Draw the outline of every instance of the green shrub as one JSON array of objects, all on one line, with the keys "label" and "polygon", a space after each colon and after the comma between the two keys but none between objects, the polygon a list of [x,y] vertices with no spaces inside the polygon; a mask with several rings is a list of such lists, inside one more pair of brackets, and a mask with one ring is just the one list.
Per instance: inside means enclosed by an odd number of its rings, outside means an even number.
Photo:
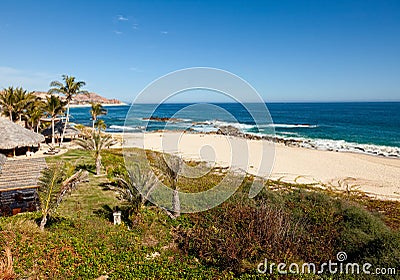
[{"label": "green shrub", "polygon": [[224,270],[231,271],[238,273],[252,270],[254,271],[258,263],[266,257],[273,259],[291,259],[298,248],[298,232],[297,225],[291,220],[290,216],[284,209],[280,208],[272,207],[266,204],[250,204],[248,200],[243,201],[229,202],[206,213],[192,214],[191,217],[194,223],[193,228],[181,231],[178,240],[182,249],[189,254],[193,254],[205,261],[205,263],[220,267]]},{"label": "green shrub", "polygon": [[[346,252],[348,256],[347,262],[370,263],[375,267],[400,267],[400,244],[399,233],[389,229],[380,218],[372,214],[359,205],[339,198],[334,198],[322,192],[299,189],[285,190],[284,192],[263,190],[254,200],[244,199],[247,187],[244,187],[227,202],[220,206],[207,212],[189,215],[191,223],[186,223],[187,227],[178,229],[178,240],[181,250],[187,254],[198,257],[204,264],[215,266],[225,271],[234,271],[238,276],[247,273],[254,275],[258,263],[265,258],[272,262],[312,262],[318,264],[331,260],[336,262],[336,253],[341,252]],[[348,275],[348,279],[354,276]]]}]

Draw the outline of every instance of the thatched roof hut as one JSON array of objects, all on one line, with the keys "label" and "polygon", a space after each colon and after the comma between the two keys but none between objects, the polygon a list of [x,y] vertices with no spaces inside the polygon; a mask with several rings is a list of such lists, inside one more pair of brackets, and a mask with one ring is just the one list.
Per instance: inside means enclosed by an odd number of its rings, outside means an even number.
[{"label": "thatched roof hut", "polygon": [[38,206],[37,203],[37,196],[38,180],[41,175],[42,170],[47,167],[45,158],[41,157],[42,158],[36,158],[12,160],[7,160],[3,166],[2,172],[0,175],[0,216],[5,216],[14,215],[21,212],[32,211],[36,211]]},{"label": "thatched roof hut", "polygon": [[[65,136],[68,137],[73,137],[78,135],[81,134],[81,131],[76,128],[73,127],[68,124],[65,132]],[[56,136],[60,136],[62,135],[65,124],[65,123],[60,120],[56,123],[54,128]],[[52,126],[50,125],[41,132],[42,135],[51,137],[52,135]]]},{"label": "thatched roof hut", "polygon": [[43,136],[27,129],[6,119],[0,117],[0,150],[7,150],[14,149],[20,147],[26,147],[39,144],[45,140]]}]

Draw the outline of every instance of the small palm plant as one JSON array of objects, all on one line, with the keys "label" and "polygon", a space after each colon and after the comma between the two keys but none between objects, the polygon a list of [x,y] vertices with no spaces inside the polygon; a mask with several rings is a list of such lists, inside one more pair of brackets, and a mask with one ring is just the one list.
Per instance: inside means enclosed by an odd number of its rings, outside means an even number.
[{"label": "small palm plant", "polygon": [[111,136],[107,134],[103,134],[99,131],[98,133],[94,131],[89,138],[83,139],[79,139],[75,140],[75,143],[81,147],[86,150],[92,151],[93,156],[95,160],[96,170],[96,175],[100,175],[101,173],[101,165],[102,167],[101,161],[102,157],[101,156],[101,152],[106,148],[114,144],[115,143]]},{"label": "small palm plant", "polygon": [[42,218],[40,225],[40,229],[43,231],[49,217],[54,213],[66,195],[76,188],[78,184],[88,180],[88,172],[81,170],[75,172],[75,167],[72,165],[59,162],[42,171],[42,175],[39,179],[39,196]]},{"label": "small palm plant", "polygon": [[98,131],[99,132],[106,129],[107,127],[105,122],[103,122],[105,121],[100,119],[96,121],[94,125],[94,129],[95,127]]},{"label": "small palm plant", "polygon": [[132,169],[123,174],[116,177],[117,189],[122,199],[128,202],[132,206],[133,210],[138,211],[142,205],[144,205],[149,199],[152,192],[159,182],[153,171],[145,168],[136,163]]}]

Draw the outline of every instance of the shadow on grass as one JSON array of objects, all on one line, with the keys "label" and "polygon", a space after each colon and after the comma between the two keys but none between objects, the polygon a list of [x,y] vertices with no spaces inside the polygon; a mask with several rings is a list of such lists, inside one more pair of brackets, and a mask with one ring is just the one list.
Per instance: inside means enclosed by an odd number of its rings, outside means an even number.
[{"label": "shadow on grass", "polygon": [[85,170],[92,174],[96,174],[96,166],[93,164],[81,163],[76,166],[76,170],[81,170],[79,169]]},{"label": "shadow on grass", "polygon": [[[45,228],[48,229],[60,227],[67,227],[65,228],[71,227],[75,228],[75,223],[70,219],[65,217],[57,216],[50,216],[47,221]],[[35,218],[34,221],[39,227],[42,219],[40,216],[39,218]]]},{"label": "shadow on grass", "polygon": [[99,217],[104,219],[112,223],[114,222],[114,220],[113,215],[114,211],[120,211],[121,213],[121,218],[123,222],[124,223],[129,226],[133,226],[133,224],[131,218],[130,218],[134,211],[133,211],[132,207],[128,206],[116,207],[114,209],[112,208],[108,205],[104,205],[99,209],[95,210],[93,213]]},{"label": "shadow on grass", "polygon": [[116,183],[112,182],[101,182],[97,185],[99,185],[103,191],[111,191],[114,189],[111,187],[115,187]]},{"label": "shadow on grass", "polygon": [[94,214],[101,218],[102,218],[110,222],[113,222],[113,209],[108,205],[102,205],[102,208],[100,209],[94,210]]}]

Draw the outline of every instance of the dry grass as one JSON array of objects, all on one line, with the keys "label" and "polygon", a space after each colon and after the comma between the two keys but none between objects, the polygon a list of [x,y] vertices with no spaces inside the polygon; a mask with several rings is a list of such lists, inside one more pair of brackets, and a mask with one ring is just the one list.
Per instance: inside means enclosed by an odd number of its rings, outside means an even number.
[{"label": "dry grass", "polygon": [[6,223],[3,224],[2,228],[3,232],[9,233],[13,233],[17,232],[21,234],[21,236],[26,237],[24,236],[40,233],[40,231],[39,227],[35,222],[34,220],[30,220],[27,218],[23,218],[19,219],[11,219]]},{"label": "dry grass", "polygon": [[9,280],[16,279],[17,276],[16,275],[13,268],[13,260],[11,250],[9,247],[6,247],[4,251],[4,256],[0,258],[0,279],[5,280]]},{"label": "dry grass", "polygon": [[248,272],[255,268],[261,259],[267,255],[270,259],[278,259],[282,257],[285,259],[291,259],[299,248],[299,225],[291,219],[290,214],[286,212],[283,208],[272,206],[262,203],[258,205],[252,205],[246,201],[235,200],[237,201],[228,202],[207,212],[191,214],[190,217],[195,226],[189,229],[182,229],[177,231],[176,240],[183,251],[189,254],[194,254],[208,264],[213,265],[238,273]]}]

